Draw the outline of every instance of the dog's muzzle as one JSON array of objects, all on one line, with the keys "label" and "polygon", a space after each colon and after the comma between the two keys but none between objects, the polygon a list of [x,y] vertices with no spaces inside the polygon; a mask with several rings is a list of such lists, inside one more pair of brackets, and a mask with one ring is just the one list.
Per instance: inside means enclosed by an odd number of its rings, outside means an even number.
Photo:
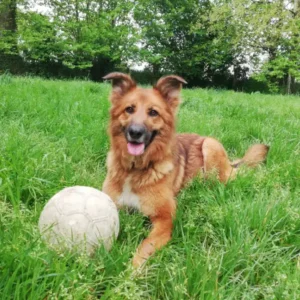
[{"label": "dog's muzzle", "polygon": [[143,125],[135,124],[133,124],[129,126],[127,130],[127,140],[130,142],[140,143],[144,143],[147,133],[146,127]]},{"label": "dog's muzzle", "polygon": [[157,132],[153,131],[149,131],[146,127],[145,125],[139,124],[131,124],[126,128],[125,133],[126,139],[128,143],[127,144],[127,149],[129,153],[130,154],[136,156],[141,155],[144,153],[145,149],[153,140]]}]

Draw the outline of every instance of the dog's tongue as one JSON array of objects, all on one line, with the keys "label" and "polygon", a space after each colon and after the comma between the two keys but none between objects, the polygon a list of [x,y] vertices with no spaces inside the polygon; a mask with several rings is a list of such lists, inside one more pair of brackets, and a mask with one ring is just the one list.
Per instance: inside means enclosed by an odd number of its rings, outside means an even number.
[{"label": "dog's tongue", "polygon": [[143,154],[145,147],[144,143],[137,144],[129,143],[131,142],[127,143],[128,152],[132,155],[138,156],[139,155]]}]

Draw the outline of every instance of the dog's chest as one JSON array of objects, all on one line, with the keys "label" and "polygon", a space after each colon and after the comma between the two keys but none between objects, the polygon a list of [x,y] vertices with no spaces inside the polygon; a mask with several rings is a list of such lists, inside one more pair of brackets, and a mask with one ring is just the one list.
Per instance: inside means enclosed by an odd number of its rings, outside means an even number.
[{"label": "dog's chest", "polygon": [[126,206],[134,208],[140,210],[140,200],[138,195],[132,192],[131,186],[130,183],[130,178],[127,178],[123,186],[123,190],[121,194],[118,199],[118,204],[121,206]]}]

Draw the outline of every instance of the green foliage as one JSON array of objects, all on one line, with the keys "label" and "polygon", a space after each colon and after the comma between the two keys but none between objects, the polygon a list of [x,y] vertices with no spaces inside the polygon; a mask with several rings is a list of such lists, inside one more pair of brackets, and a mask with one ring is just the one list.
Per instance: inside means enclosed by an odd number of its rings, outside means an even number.
[{"label": "green foliage", "polygon": [[[234,49],[234,58],[231,62],[234,72],[234,78],[241,77],[243,70],[242,66],[245,62],[253,68],[254,72],[252,78],[262,82],[268,86],[270,92],[283,92],[288,89],[290,84],[287,79],[288,75],[294,84],[299,77],[299,46],[300,42],[299,31],[299,15],[297,6],[297,1],[283,3],[281,0],[269,1],[236,0],[232,2],[222,1],[214,2],[210,20],[216,21],[217,27],[227,40],[230,49]],[[266,57],[262,67],[260,61],[262,56]],[[210,30],[214,28],[212,23]],[[236,70],[239,72],[235,75]]]},{"label": "green foliage", "polygon": [[207,86],[240,90],[249,89],[254,81],[268,87],[268,91],[275,92],[297,93],[297,86],[299,82],[300,25],[299,0],[288,1],[276,0],[272,1],[236,0],[231,1],[223,0],[214,1],[206,0],[169,1],[129,0],[68,0],[64,1],[50,0],[41,0],[38,4],[48,9],[47,13],[41,14],[30,10],[30,0],[3,0],[0,5],[0,72],[8,70],[12,73],[30,73],[60,77],[87,77],[99,81],[107,72],[128,70],[133,66],[146,65],[145,74],[137,73],[143,82],[145,78],[158,78],[161,74],[174,73],[182,75],[191,86]]},{"label": "green foliage", "polygon": [[[285,88],[289,84],[288,81],[288,75],[293,82],[300,79],[300,37],[299,33],[300,29],[300,19],[290,19],[289,30],[290,30],[286,37],[281,37],[281,47],[276,51],[273,59],[264,64],[261,72],[255,76],[260,81],[267,83],[271,92],[283,92],[279,89]],[[286,91],[289,93],[292,91]]]},{"label": "green foliage", "polygon": [[[131,49],[134,48],[135,40],[133,36],[131,38],[132,27],[129,26],[130,20],[130,12],[133,2],[129,1],[97,1],[77,0],[59,1],[45,0],[38,3],[47,7],[49,11],[48,15],[44,15],[24,9],[18,11],[18,15],[14,20],[18,26],[18,33],[8,28],[3,29],[0,34],[0,51],[7,53],[13,49],[14,53],[18,53],[27,65],[30,72],[31,66],[38,65],[44,66],[44,68],[54,66],[58,67],[63,66],[68,69],[87,70],[86,75],[94,68],[101,68],[106,69],[105,63],[120,67],[125,66],[125,62],[131,57]],[[12,47],[13,43],[18,39],[18,44]],[[1,62],[0,68],[4,68],[5,64]],[[13,0],[5,0],[8,4]],[[6,12],[9,6],[5,6]]]},{"label": "green foliage", "polygon": [[234,50],[231,43],[224,43],[224,24],[211,20],[210,15],[213,9],[211,1],[198,1],[191,0],[187,1],[169,1],[165,2],[157,1],[152,2],[154,9],[149,11],[149,1],[139,1],[134,10],[134,17],[141,30],[140,34],[143,47],[139,53],[140,60],[148,62],[155,73],[165,73],[174,72],[183,75],[190,83],[198,81],[208,82],[214,80],[214,76],[219,74],[226,75],[234,54]]},{"label": "green foliage", "polygon": [[52,12],[51,18],[35,13],[31,13],[27,12],[20,17],[20,29],[22,41],[21,50],[25,52],[25,57],[28,61],[32,59],[42,61],[58,61],[70,68],[88,69],[92,67],[93,61],[100,57],[106,57],[113,61],[120,62],[124,60],[127,54],[123,51],[131,41],[128,37],[130,32],[126,25],[128,21],[128,12],[130,9],[131,2],[122,1],[122,5],[117,5],[117,1],[95,1],[70,0],[66,1],[45,1],[44,5],[47,5]]},{"label": "green foliage", "polygon": [[210,181],[202,182],[196,179],[178,195],[178,205],[172,241],[149,261],[144,270],[135,273],[131,268],[130,260],[138,244],[149,233],[149,223],[138,213],[120,212],[121,232],[110,253],[98,249],[93,257],[75,256],[68,253],[59,256],[44,245],[38,232],[37,224],[40,213],[47,200],[62,187],[79,184],[101,188],[106,173],[105,160],[109,145],[107,130],[110,85],[93,83],[85,81],[48,81],[37,78],[18,78],[7,74],[0,76],[0,258],[0,299],[216,299],[298,299],[300,291],[300,212],[299,157],[300,151],[299,136],[300,114],[299,97],[238,93],[219,90],[184,89],[183,100],[178,116],[178,132],[193,132],[216,137],[223,143],[231,158],[241,157],[249,146],[257,141],[271,145],[266,165],[254,170],[242,169],[237,179],[225,185]]},{"label": "green foliage", "polygon": [[57,35],[57,31],[55,28],[55,24],[49,20],[49,18],[43,15],[32,12],[25,13],[19,14],[19,27],[21,43],[19,44],[19,48],[25,60],[36,62],[62,61],[64,55],[64,46],[65,42]]}]

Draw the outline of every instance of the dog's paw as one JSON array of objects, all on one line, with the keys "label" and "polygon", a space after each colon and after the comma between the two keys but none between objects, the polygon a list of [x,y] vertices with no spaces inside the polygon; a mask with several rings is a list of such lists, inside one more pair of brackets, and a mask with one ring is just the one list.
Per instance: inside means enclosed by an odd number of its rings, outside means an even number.
[{"label": "dog's paw", "polygon": [[133,267],[136,268],[141,268],[144,264],[145,266],[145,264],[147,260],[147,258],[141,256],[137,253],[133,258],[132,263]]}]

